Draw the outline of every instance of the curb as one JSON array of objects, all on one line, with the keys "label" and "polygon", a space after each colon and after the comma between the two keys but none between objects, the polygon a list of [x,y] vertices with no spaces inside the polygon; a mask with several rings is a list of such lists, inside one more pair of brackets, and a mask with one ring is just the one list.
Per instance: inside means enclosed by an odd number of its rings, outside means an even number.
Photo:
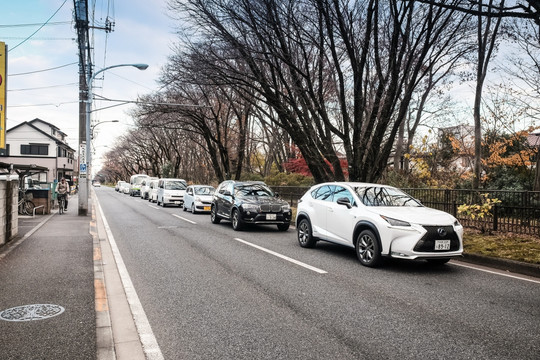
[{"label": "curb", "polygon": [[512,260],[486,256],[482,255],[472,254],[468,254],[464,253],[462,258],[455,259],[455,260],[495,268],[501,270],[524,275],[540,278],[540,264],[533,264]]}]

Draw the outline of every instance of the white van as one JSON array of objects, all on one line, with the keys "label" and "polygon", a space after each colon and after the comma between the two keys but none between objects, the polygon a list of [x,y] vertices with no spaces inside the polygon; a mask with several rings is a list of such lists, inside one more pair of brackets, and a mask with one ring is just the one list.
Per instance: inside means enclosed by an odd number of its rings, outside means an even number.
[{"label": "white van", "polygon": [[186,181],[182,179],[168,178],[163,178],[158,181],[157,201],[157,205],[161,204],[164,208],[165,205],[172,204],[182,206],[185,192],[187,185]]},{"label": "white van", "polygon": [[145,174],[136,174],[131,176],[130,180],[130,184],[129,195],[132,196],[140,196],[141,194],[141,184],[143,180],[149,178],[149,176]]}]

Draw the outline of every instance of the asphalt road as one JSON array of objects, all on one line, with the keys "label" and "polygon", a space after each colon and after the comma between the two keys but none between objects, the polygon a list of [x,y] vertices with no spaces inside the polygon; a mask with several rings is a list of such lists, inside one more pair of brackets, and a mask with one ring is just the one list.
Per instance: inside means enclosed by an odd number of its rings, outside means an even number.
[{"label": "asphalt road", "polygon": [[540,282],[476,270],[453,262],[438,268],[423,262],[390,261],[383,268],[372,269],[361,266],[356,259],[354,250],[319,242],[315,249],[303,249],[297,244],[295,229],[280,233],[275,226],[249,228],[241,232],[234,232],[229,223],[211,224],[209,215],[187,213],[176,207],[162,208],[143,200],[116,193],[113,189],[103,187],[95,189],[99,202],[160,349],[165,359],[415,359],[538,359],[540,355]]}]

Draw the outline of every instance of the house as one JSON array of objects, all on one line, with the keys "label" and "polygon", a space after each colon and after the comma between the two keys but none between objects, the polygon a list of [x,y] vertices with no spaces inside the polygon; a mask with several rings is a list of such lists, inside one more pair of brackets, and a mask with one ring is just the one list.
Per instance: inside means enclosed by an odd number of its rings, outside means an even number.
[{"label": "house", "polygon": [[32,174],[33,183],[51,183],[56,179],[64,177],[69,181],[73,180],[74,171],[77,167],[75,156],[75,150],[70,147],[67,142],[67,135],[54,125],[38,118],[17,125],[6,131],[6,149],[0,152],[0,161],[6,163],[35,166],[46,168],[49,170]]}]

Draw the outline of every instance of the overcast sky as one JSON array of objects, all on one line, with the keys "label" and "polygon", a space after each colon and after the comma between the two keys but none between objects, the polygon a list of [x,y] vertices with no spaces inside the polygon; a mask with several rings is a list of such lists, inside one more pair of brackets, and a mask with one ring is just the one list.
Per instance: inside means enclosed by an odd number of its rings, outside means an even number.
[{"label": "overcast sky", "polygon": [[[73,149],[78,149],[78,50],[76,40],[77,35],[73,25],[73,0],[0,0],[0,40],[8,44],[7,119],[7,129],[11,128],[23,122],[38,118],[53,124],[68,135],[68,142]],[[138,96],[157,90],[159,86],[156,81],[162,67],[166,63],[174,38],[174,21],[167,16],[166,0],[125,0],[119,1],[89,0],[90,8],[95,3],[94,16],[96,23],[104,23],[108,15],[115,24],[113,31],[107,34],[102,30],[93,30],[94,61],[95,71],[111,65],[130,63],[146,63],[150,67],[143,72],[131,67],[112,69],[100,74],[94,83],[94,93],[110,99],[136,100]],[[96,127],[94,169],[98,168],[101,154],[107,151],[107,144],[114,144],[115,138],[127,130],[131,122],[128,112],[132,105],[124,105],[93,112],[93,121],[121,120],[119,123],[104,123]],[[116,104],[108,101],[94,101],[94,108],[98,109]]]}]

